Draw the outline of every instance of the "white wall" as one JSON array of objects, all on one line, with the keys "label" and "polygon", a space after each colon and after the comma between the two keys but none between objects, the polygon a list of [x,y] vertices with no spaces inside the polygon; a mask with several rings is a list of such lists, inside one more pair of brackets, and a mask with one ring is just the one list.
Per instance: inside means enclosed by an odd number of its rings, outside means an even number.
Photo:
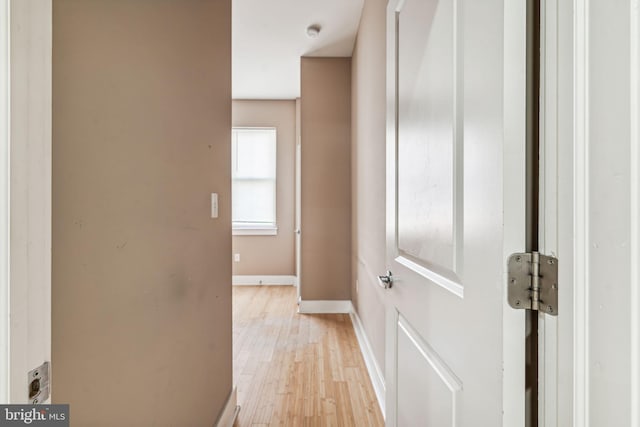
[{"label": "white wall", "polygon": [[10,184],[10,348],[10,391],[9,400],[13,403],[27,402],[28,397],[27,372],[51,358],[51,102],[51,83],[52,5],[51,0],[11,0],[10,5],[10,117]]}]

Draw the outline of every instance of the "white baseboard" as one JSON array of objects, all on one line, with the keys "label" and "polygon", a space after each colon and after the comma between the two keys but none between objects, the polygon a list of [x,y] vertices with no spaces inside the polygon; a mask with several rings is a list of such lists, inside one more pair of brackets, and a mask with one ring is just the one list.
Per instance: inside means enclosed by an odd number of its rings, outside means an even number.
[{"label": "white baseboard", "polygon": [[298,312],[304,314],[349,314],[352,310],[352,304],[350,300],[300,300]]},{"label": "white baseboard", "polygon": [[297,277],[289,275],[234,275],[232,278],[232,285],[236,286],[240,286],[247,285],[245,286],[266,285],[288,285],[297,286]]},{"label": "white baseboard", "polygon": [[359,346],[365,362],[369,376],[371,380],[378,403],[384,419],[385,417],[385,399],[386,391],[384,375],[375,358],[372,349],[361,321],[353,306],[350,315]]},{"label": "white baseboard", "polygon": [[233,387],[228,399],[223,410],[216,423],[216,427],[232,427],[236,419],[240,409],[240,406],[237,405],[237,388]]}]

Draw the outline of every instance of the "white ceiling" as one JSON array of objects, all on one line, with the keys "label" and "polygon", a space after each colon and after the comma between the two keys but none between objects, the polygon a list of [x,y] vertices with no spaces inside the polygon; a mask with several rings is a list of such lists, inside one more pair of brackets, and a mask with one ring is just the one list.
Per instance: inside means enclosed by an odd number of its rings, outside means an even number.
[{"label": "white ceiling", "polygon": [[[300,96],[300,56],[351,56],[364,0],[233,0],[232,37],[232,52],[233,68],[232,95],[234,99],[292,99]],[[306,28],[313,24],[321,25],[320,36],[314,40],[306,35]]]}]

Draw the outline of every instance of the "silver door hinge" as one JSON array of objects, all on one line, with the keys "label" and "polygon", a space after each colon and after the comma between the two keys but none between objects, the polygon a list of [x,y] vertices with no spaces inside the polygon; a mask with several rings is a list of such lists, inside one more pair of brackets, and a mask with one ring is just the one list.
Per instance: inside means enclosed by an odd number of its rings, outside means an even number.
[{"label": "silver door hinge", "polygon": [[527,309],[543,312],[554,316],[558,315],[558,260],[553,257],[540,254],[536,252],[530,253],[516,253],[510,256],[508,262],[508,301],[510,306],[516,309]]}]

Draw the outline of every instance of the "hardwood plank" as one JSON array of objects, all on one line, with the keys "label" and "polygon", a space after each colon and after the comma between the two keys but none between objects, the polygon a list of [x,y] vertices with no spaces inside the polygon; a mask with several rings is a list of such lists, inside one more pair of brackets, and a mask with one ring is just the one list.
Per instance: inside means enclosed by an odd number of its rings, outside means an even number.
[{"label": "hardwood plank", "polygon": [[306,315],[297,313],[295,288],[290,286],[243,286],[233,288],[234,381],[238,388],[238,402],[242,406],[235,427],[269,426],[383,426],[384,422],[348,315],[340,314]]}]

